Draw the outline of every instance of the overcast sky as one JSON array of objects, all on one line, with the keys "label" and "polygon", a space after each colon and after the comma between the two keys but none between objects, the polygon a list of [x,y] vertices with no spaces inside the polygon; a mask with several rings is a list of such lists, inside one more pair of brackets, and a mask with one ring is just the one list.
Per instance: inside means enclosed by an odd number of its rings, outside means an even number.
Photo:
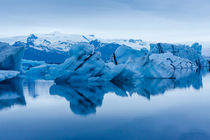
[{"label": "overcast sky", "polygon": [[8,36],[35,33],[46,33],[58,31],[60,32],[74,34],[94,34],[99,37],[106,38],[137,38],[145,40],[170,42],[177,41],[210,41],[210,0],[0,0],[0,36]]}]

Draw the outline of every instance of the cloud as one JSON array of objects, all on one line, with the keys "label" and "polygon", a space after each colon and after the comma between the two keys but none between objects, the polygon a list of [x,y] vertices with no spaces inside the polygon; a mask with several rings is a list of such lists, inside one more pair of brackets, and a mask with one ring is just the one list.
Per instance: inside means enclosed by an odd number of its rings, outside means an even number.
[{"label": "cloud", "polygon": [[61,16],[89,16],[89,17],[97,15],[111,15],[116,12],[121,12],[122,14],[128,10],[135,11],[135,10],[151,14],[157,16],[161,17],[174,18],[200,18],[209,17],[210,7],[209,9],[210,4],[210,0],[0,0],[0,15],[8,15],[12,14],[20,16],[20,15],[25,16],[42,16],[42,15],[46,16],[51,14],[55,14]]},{"label": "cloud", "polygon": [[55,31],[63,31],[72,33],[93,33],[110,38],[113,37],[128,37],[145,38],[148,40],[159,40],[157,39],[166,40],[184,39],[188,40],[198,38],[203,39],[206,35],[210,34],[210,7],[210,0],[133,0],[0,0],[0,15],[1,19],[0,26],[0,35],[11,34],[15,32],[18,34],[37,31],[42,32],[49,32],[49,30]]}]

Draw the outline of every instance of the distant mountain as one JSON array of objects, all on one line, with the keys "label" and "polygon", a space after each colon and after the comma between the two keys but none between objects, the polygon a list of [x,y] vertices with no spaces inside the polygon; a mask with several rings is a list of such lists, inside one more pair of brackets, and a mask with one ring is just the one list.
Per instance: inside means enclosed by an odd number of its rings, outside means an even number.
[{"label": "distant mountain", "polygon": [[90,36],[76,35],[72,35],[57,33],[53,33],[51,34],[32,34],[28,36],[21,36],[17,37],[5,38],[0,39],[0,41],[9,43],[10,44],[14,46],[25,46],[25,50],[24,59],[43,61],[44,61],[48,63],[60,63],[64,62],[65,59],[69,57],[68,52],[72,45],[73,45],[79,42],[87,42],[87,43],[95,37],[91,35]]},{"label": "distant mountain", "polygon": [[61,63],[65,61],[65,59],[69,57],[68,52],[71,47],[80,43],[85,43],[92,44],[96,49],[96,51],[98,51],[102,53],[102,60],[107,61],[112,54],[119,46],[124,45],[131,47],[135,49],[140,49],[144,47],[149,47],[149,45],[141,40],[128,39],[128,40],[121,39],[113,40],[108,40],[97,38],[93,35],[86,35],[66,34],[55,32],[54,33],[48,34],[32,34],[28,36],[22,36],[6,38],[0,38],[1,43],[2,42],[6,42],[14,46],[25,46],[25,50],[24,59],[35,60],[40,61],[44,61],[48,63]]}]

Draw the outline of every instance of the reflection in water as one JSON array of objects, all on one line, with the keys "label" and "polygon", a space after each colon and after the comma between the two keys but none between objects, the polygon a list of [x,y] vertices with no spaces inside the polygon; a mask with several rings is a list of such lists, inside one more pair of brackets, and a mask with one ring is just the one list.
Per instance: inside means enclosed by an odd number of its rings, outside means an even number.
[{"label": "reflection in water", "polygon": [[198,70],[200,71],[192,72],[188,71],[184,71],[179,74],[183,75],[180,78],[176,79],[136,79],[132,81],[116,81],[104,83],[72,83],[71,85],[63,84],[55,84],[51,87],[50,92],[51,95],[58,95],[65,98],[66,100],[70,102],[70,107],[72,111],[76,114],[85,115],[93,113],[96,113],[96,107],[100,106],[102,105],[103,97],[106,93],[114,92],[116,95],[124,97],[124,96],[128,96],[127,93],[131,96],[136,93],[149,99],[152,95],[153,96],[160,94],[164,94],[167,90],[178,88],[188,88],[192,86],[194,89],[198,89],[202,88],[202,76],[206,74],[208,72],[205,70],[201,70],[203,71]]},{"label": "reflection in water", "polygon": [[26,104],[23,92],[22,80],[20,79],[12,79],[14,80],[9,80],[5,82],[1,82],[0,85],[0,110],[7,108],[9,108],[15,105],[26,105]]},{"label": "reflection in water", "polygon": [[60,96],[65,98],[66,100],[70,102],[70,107],[73,113],[74,112],[76,114],[83,114],[83,115],[96,112],[96,107],[101,105],[102,103],[104,93],[102,88],[99,86],[86,86],[85,88],[83,84],[83,87],[74,89],[71,87],[67,85],[63,84],[64,85],[56,85],[52,86],[50,90],[50,94],[54,95],[56,94]]},{"label": "reflection in water", "polygon": [[[188,71],[182,71],[181,76],[180,78],[174,79],[138,79],[133,82],[134,83],[132,89],[130,86],[129,88],[130,84],[128,84],[129,86],[127,87],[126,87],[127,85],[120,85],[129,92],[130,95],[136,93],[139,95],[141,95],[146,97],[150,100],[150,96],[158,95],[159,94],[163,94],[168,90],[178,88],[188,88],[192,86],[194,89],[198,89],[202,88],[202,76],[206,74],[206,70],[202,70],[204,71],[198,71],[194,72]],[[119,83],[120,82],[116,83],[119,84]],[[132,90],[129,90],[130,89]]]},{"label": "reflection in water", "polygon": [[25,85],[24,86],[28,87],[28,91],[30,96],[34,98],[36,98],[38,95],[36,91],[36,85],[35,81],[31,80],[31,81],[24,82]]},{"label": "reflection in water", "polygon": [[58,85],[53,85],[50,89],[50,94],[53,95],[58,95],[62,97],[63,97],[70,102],[70,107],[73,113],[74,112],[76,114],[86,115],[92,113],[96,113],[96,107],[102,105],[103,98],[105,94],[110,92],[114,92],[118,95],[123,96],[127,96],[126,91],[120,89],[110,82],[104,83],[85,83],[79,82],[81,83],[74,83],[71,85],[62,84]]},{"label": "reflection in water", "polygon": [[[133,94],[137,94],[144,97],[148,99],[155,95],[164,94],[168,90],[178,88],[188,88],[192,86],[194,89],[198,89],[202,88],[202,76],[206,74],[208,70],[199,70],[195,72],[186,71],[182,71],[180,78],[176,79],[144,79],[138,78],[131,81],[123,81],[117,80],[110,82],[105,82],[101,83],[95,82],[90,83],[84,82],[78,82],[80,83],[75,82],[70,85],[65,84],[55,84],[51,86],[50,91],[50,95],[57,95],[65,98],[70,104],[70,108],[74,114],[85,115],[96,113],[96,108],[102,105],[103,99],[105,94],[112,92],[119,96],[123,97],[132,96]],[[10,80],[6,82],[0,83],[0,110],[10,107],[17,104],[26,105],[26,103],[23,92],[23,83],[21,79],[13,79],[15,80]],[[37,81],[32,81],[24,80],[24,88],[28,89],[29,94],[32,98],[36,98],[38,96],[37,85],[36,87]],[[42,83],[41,85],[44,87],[45,87]]]}]

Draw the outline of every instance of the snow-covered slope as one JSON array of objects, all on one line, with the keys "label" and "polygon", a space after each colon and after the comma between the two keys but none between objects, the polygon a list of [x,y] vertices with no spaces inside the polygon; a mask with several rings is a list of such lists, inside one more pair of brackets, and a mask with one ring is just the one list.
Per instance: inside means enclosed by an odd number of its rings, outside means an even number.
[{"label": "snow-covered slope", "polygon": [[86,42],[88,43],[89,41],[94,39],[94,35],[86,35],[88,36],[80,35],[76,35],[57,33],[53,33],[49,34],[32,34],[28,36],[23,36],[7,38],[1,38],[0,41],[6,42],[16,47],[23,46],[25,47],[25,50],[24,59],[42,61],[44,61],[48,63],[62,63],[66,60],[65,59],[69,57],[68,52],[72,45],[79,42]]},{"label": "snow-covered slope", "polygon": [[94,39],[94,35],[87,35],[87,36],[76,34],[65,34],[57,32],[53,32],[55,33],[45,34],[33,34],[26,36],[19,36],[3,38],[0,38],[0,41],[9,43],[11,45],[18,41],[26,43],[33,40],[36,46],[42,44],[40,45],[47,43],[45,44],[52,43],[50,44],[56,43],[54,44],[61,42],[68,42],[72,43],[77,42],[86,42]]},{"label": "snow-covered slope", "polygon": [[[115,43],[121,45],[125,45],[130,47],[134,49],[140,49],[143,47],[147,47],[145,48],[149,49],[149,43],[143,41],[139,39],[105,39],[97,38],[93,35],[89,35],[69,34],[65,34],[57,32],[53,32],[55,33],[45,34],[32,34],[28,36],[19,36],[3,38],[0,38],[0,41],[10,43],[8,44],[12,45],[16,42],[21,42],[25,43],[29,42],[31,43],[30,45],[34,44],[34,48],[35,47],[42,50],[55,49],[61,51],[67,51],[70,49],[66,46],[69,44],[75,43],[78,42],[89,42],[93,40],[97,40],[102,43]],[[45,47],[40,47],[43,46]]]}]

